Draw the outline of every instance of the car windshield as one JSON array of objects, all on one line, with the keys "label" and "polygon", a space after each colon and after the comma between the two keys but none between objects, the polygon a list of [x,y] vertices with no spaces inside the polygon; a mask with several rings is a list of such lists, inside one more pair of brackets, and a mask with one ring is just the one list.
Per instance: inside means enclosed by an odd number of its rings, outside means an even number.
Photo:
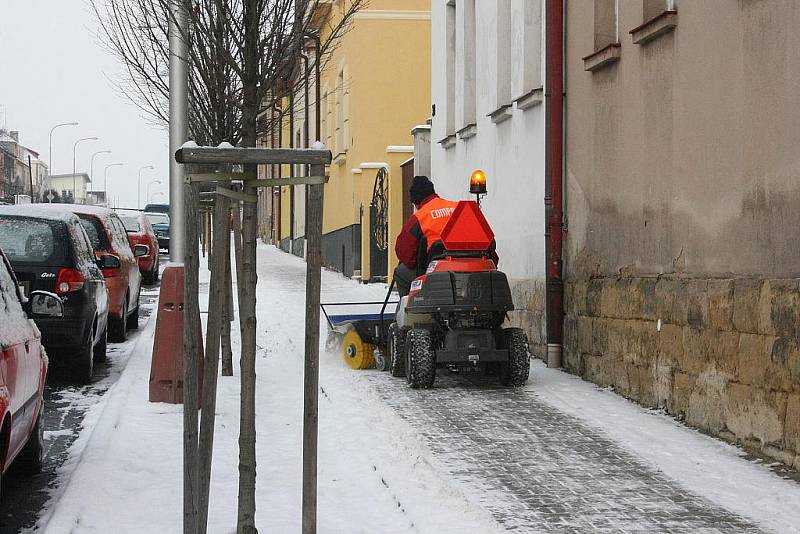
[{"label": "car windshield", "polygon": [[80,220],[92,244],[93,249],[96,251],[108,251],[111,247],[106,233],[100,220],[90,216],[79,215]]},{"label": "car windshield", "polygon": [[63,263],[66,247],[65,240],[58,228],[61,223],[26,217],[12,217],[2,216],[0,220],[0,247],[12,263],[46,264],[50,265]]},{"label": "car windshield", "polygon": [[169,218],[167,215],[158,213],[144,213],[149,220],[151,224],[169,224]]},{"label": "car windshield", "polygon": [[141,226],[136,216],[119,215],[127,232],[134,232],[136,233],[141,232]]}]

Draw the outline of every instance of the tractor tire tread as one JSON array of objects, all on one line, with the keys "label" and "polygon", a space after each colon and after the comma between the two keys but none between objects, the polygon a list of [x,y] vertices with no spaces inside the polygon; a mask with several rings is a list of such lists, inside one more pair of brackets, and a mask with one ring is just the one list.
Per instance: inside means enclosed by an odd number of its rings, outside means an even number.
[{"label": "tractor tire tread", "polygon": [[503,344],[508,351],[509,359],[502,367],[500,374],[501,383],[505,386],[514,387],[521,387],[526,383],[529,377],[530,365],[527,336],[523,330],[518,328],[506,328],[502,331],[504,344]]},{"label": "tractor tire tread", "polygon": [[413,329],[409,331],[406,343],[407,356],[407,377],[409,385],[415,389],[424,389],[433,387],[436,376],[436,359],[432,334],[430,331],[423,329]]}]

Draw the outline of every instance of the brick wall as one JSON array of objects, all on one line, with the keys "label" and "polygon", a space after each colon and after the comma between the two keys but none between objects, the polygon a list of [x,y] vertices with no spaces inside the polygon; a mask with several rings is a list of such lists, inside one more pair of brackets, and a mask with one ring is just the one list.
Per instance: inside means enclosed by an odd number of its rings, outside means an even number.
[{"label": "brick wall", "polygon": [[612,277],[569,280],[565,286],[565,333],[564,364],[570,371],[598,384],[612,387],[621,394],[647,406],[664,408],[671,414],[685,418],[688,424],[800,469],[800,280],[755,279],[751,278],[722,279],[663,277]]}]

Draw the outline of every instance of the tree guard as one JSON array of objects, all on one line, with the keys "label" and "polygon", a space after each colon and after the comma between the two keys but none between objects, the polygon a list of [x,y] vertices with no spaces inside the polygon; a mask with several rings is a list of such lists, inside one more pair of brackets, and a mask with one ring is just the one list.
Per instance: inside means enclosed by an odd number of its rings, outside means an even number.
[{"label": "tree guard", "polygon": [[[224,232],[227,225],[219,219],[229,211],[228,201],[243,201],[247,206],[257,202],[256,188],[304,182],[308,187],[307,253],[303,435],[302,511],[302,533],[316,534],[319,359],[319,322],[322,258],[322,230],[325,175],[325,166],[330,164],[333,155],[318,141],[312,149],[234,148],[184,146],[175,152],[175,161],[183,164],[222,165],[293,164],[310,165],[310,177],[253,180],[251,173],[186,173],[187,202],[187,215],[194,213],[195,189],[201,184],[215,186],[212,194],[219,202],[215,227]],[[189,432],[184,432],[184,450],[191,459],[184,490],[197,500],[197,532],[206,532],[212,455],[216,393],[216,380],[210,380],[203,392],[200,437],[199,443],[196,419],[189,421]],[[255,451],[255,382],[254,369],[255,347],[245,347],[243,334],[242,353],[242,426],[240,430],[240,480],[244,472],[254,481],[255,459],[245,461],[241,450]],[[253,336],[257,327],[254,313],[246,314],[255,310],[256,291],[241,291],[242,284],[256,285],[256,267],[254,256],[251,263],[244,259],[241,270],[237,267],[242,332]],[[211,287],[216,293],[226,286],[224,262],[216,256],[230,251],[224,250],[226,238],[214,235],[213,263]],[[251,521],[254,516],[255,486],[240,484],[239,515],[248,514]],[[207,357],[219,359],[219,334],[220,318],[216,315],[210,320],[207,345],[215,349]],[[185,390],[196,391],[198,368],[187,361],[184,367]],[[186,321],[184,327],[185,350],[197,345],[200,334],[190,321]],[[197,302],[199,287],[197,277],[190,277],[187,269],[186,295],[192,298],[186,302]],[[241,225],[242,239],[236,241],[239,247],[255,240],[255,224]],[[185,224],[186,244],[198,242],[195,224]],[[228,187],[233,180],[241,180],[246,186],[242,192]]]}]

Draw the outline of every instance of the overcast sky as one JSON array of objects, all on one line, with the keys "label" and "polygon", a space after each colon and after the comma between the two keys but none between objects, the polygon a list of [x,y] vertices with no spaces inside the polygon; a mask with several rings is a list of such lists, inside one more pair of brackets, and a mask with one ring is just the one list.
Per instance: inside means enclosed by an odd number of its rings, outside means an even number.
[{"label": "overcast sky", "polygon": [[125,166],[108,169],[108,188],[112,197],[119,196],[119,205],[133,208],[137,201],[137,173],[142,166],[153,165],[156,169],[142,171],[142,201],[144,205],[148,182],[158,179],[162,182],[149,187],[154,200],[162,202],[166,196],[156,195],[157,191],[168,193],[168,133],[148,123],[139,110],[118,93],[108,78],[119,77],[121,64],[101,46],[97,23],[86,0],[0,0],[0,127],[19,131],[22,144],[40,153],[43,161],[48,162],[50,129],[57,123],[77,121],[79,126],[57,128],[53,138],[53,174],[73,172],[73,142],[80,137],[99,137],[100,141],[86,141],[78,145],[77,170],[89,173],[91,154],[100,150],[111,150],[113,154],[100,154],[95,159],[93,189],[103,189],[103,170],[108,163],[122,162]]}]

